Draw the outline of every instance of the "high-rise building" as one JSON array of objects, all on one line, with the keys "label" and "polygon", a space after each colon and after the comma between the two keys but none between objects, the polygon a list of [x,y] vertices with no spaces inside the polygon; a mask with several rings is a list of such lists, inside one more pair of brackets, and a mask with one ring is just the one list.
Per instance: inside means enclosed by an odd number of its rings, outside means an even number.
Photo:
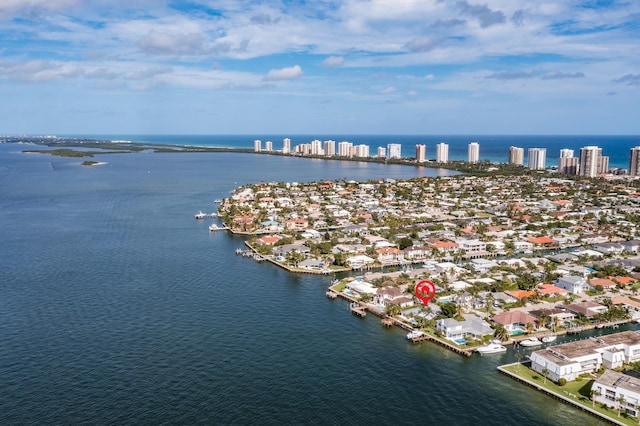
[{"label": "high-rise building", "polygon": [[536,170],[544,170],[546,166],[546,148],[529,148],[528,153],[528,168]]},{"label": "high-rise building", "polygon": [[638,146],[630,149],[630,155],[629,172],[630,176],[640,176],[640,146]]},{"label": "high-rise building", "polygon": [[265,144],[265,151],[269,151],[267,152],[273,151],[273,146],[272,141],[266,141]]},{"label": "high-rise building", "polygon": [[356,150],[355,157],[365,158],[369,157],[369,145],[364,144],[360,144],[356,146],[355,145]]},{"label": "high-rise building", "polygon": [[476,142],[472,142],[468,144],[468,162],[471,163],[477,163],[479,160],[479,144]]},{"label": "high-rise building", "polygon": [[425,162],[426,160],[426,145],[424,144],[417,144],[416,147],[416,161],[419,162]]},{"label": "high-rise building", "polygon": [[377,157],[380,158],[385,158],[386,156],[386,148],[384,147],[378,147],[377,152]]},{"label": "high-rise building", "polygon": [[600,171],[601,162],[600,158],[602,155],[602,149],[596,146],[586,146],[580,149],[578,172],[579,176],[593,177],[597,177]]},{"label": "high-rise building", "polygon": [[570,157],[560,157],[558,165],[558,172],[561,173],[571,175],[576,175],[578,172],[578,158],[572,156]]},{"label": "high-rise building", "polygon": [[600,156],[600,157],[598,161],[598,173],[601,174],[605,174],[609,172],[609,157],[607,156]]},{"label": "high-rise building", "polygon": [[448,161],[448,152],[449,148],[448,144],[444,143],[438,143],[436,146],[436,161],[439,163],[447,163]]},{"label": "high-rise building", "polygon": [[560,152],[560,157],[558,158],[570,158],[574,157],[574,150],[570,149],[561,149]]},{"label": "high-rise building", "polygon": [[283,154],[287,154],[291,152],[291,140],[288,138],[284,138],[283,141],[283,146],[282,150]]},{"label": "high-rise building", "polygon": [[511,165],[523,165],[524,163],[524,148],[512,146],[509,149],[509,158],[508,163]]},{"label": "high-rise building", "polygon": [[254,151],[256,152],[260,152],[261,150],[261,144],[262,144],[261,140],[256,139],[255,141],[254,139]]},{"label": "high-rise building", "polygon": [[326,140],[328,141],[324,141],[324,155],[327,156],[334,156],[336,152],[335,143],[335,141],[331,140]]},{"label": "high-rise building", "polygon": [[400,159],[401,157],[401,144],[397,144],[393,143],[387,145],[387,158],[390,159]]},{"label": "high-rise building", "polygon": [[344,141],[338,143],[338,155],[344,157],[350,157],[351,155],[351,150],[352,144],[353,143]]},{"label": "high-rise building", "polygon": [[322,141],[316,139],[311,142],[311,155],[322,155],[323,153],[323,148]]}]

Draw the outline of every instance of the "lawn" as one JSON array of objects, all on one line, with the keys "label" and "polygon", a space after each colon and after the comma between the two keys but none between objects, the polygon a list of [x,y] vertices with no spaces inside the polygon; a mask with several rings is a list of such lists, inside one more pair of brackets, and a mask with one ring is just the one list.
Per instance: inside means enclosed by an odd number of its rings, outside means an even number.
[{"label": "lawn", "polygon": [[631,425],[637,425],[638,421],[636,418],[628,417],[625,413],[618,417],[618,410],[604,407],[599,404],[593,405],[590,396],[591,387],[594,381],[593,379],[585,379],[581,381],[572,381],[563,386],[560,386],[550,380],[545,381],[543,376],[539,373],[535,372],[524,364],[514,364],[507,366],[503,366],[502,368],[524,379],[532,382],[548,390],[564,397],[572,399],[576,403],[595,410],[616,421]]}]

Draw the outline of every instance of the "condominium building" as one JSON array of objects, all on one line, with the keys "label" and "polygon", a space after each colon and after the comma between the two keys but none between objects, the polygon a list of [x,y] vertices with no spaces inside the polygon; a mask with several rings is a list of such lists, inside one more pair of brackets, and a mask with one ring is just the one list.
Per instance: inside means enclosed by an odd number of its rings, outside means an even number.
[{"label": "condominium building", "polygon": [[356,150],[355,155],[356,157],[365,158],[369,157],[369,145],[364,144],[360,144],[356,146],[355,147]]},{"label": "condominium building", "polygon": [[288,138],[284,138],[283,140],[283,144],[282,153],[287,154],[291,152],[291,140]]},{"label": "condominium building", "polygon": [[580,176],[593,177],[597,177],[600,171],[600,167],[601,163],[600,158],[602,155],[602,149],[596,146],[586,146],[580,149],[578,173]]},{"label": "condominium building", "polygon": [[353,143],[344,141],[338,143],[338,155],[344,157],[349,157],[351,154],[351,150],[352,144]]},{"label": "condominium building", "polygon": [[436,146],[436,161],[439,163],[447,163],[448,161],[448,154],[449,148],[448,144],[444,143],[438,143]]},{"label": "condominium building", "polygon": [[599,174],[605,174],[609,172],[609,156],[600,156],[599,160],[598,165]]},{"label": "condominium building", "polygon": [[424,144],[417,144],[416,147],[416,161],[419,162],[425,162],[426,160],[426,145]]},{"label": "condominium building", "polygon": [[255,140],[254,141],[254,151],[256,152],[260,152],[262,150],[261,145],[262,145],[262,141],[257,139]]},{"label": "condominium building", "polygon": [[272,141],[266,141],[265,144],[265,151],[269,152],[273,151],[273,146]]},{"label": "condominium building", "polygon": [[380,158],[385,158],[386,156],[386,148],[384,147],[378,147],[377,152],[377,157]]},{"label": "condominium building", "polygon": [[546,166],[546,148],[529,148],[528,153],[528,168],[535,170],[544,170]]},{"label": "condominium building", "polygon": [[632,176],[640,176],[640,146],[636,146],[638,147],[631,148],[630,153],[629,174]]},{"label": "condominium building", "polygon": [[558,165],[558,172],[561,173],[571,175],[576,175],[578,172],[578,158],[572,156],[570,157],[560,157]]},{"label": "condominium building", "polygon": [[570,158],[574,157],[574,150],[565,148],[560,150],[560,157],[558,158]]},{"label": "condominium building", "polygon": [[327,156],[334,156],[336,153],[335,141],[331,140],[326,140],[328,141],[324,141],[324,155]]},{"label": "condominium building", "polygon": [[468,144],[468,162],[471,163],[477,163],[479,160],[479,150],[480,148],[478,143],[476,142],[472,142]]},{"label": "condominium building", "polygon": [[509,158],[508,163],[511,165],[523,165],[524,163],[524,148],[512,146],[509,149]]},{"label": "condominium building", "polygon": [[323,149],[322,141],[316,139],[311,142],[311,155],[323,155],[324,152]]},{"label": "condominium building", "polygon": [[401,152],[401,144],[397,144],[393,143],[387,145],[387,158],[390,159],[399,159],[402,157]]}]

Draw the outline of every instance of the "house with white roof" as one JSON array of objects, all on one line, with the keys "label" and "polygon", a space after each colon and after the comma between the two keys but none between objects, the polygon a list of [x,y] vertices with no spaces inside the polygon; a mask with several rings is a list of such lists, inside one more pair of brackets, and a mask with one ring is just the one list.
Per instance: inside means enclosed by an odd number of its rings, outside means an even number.
[{"label": "house with white roof", "polygon": [[443,333],[444,337],[454,342],[469,337],[480,339],[486,335],[491,335],[495,332],[487,323],[479,319],[467,319],[463,321],[458,321],[452,318],[441,319],[436,321],[436,329],[439,330]]},{"label": "house with white roof", "polygon": [[611,370],[606,370],[604,374],[595,380],[591,388],[594,392],[592,397],[594,402],[608,406],[626,413],[632,416],[638,416],[640,407],[640,379],[629,375]]}]

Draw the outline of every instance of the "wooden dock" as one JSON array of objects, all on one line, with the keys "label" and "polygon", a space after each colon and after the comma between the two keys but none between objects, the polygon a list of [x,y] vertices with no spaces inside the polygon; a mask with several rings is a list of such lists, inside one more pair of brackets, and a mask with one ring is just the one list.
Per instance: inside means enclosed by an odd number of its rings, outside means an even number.
[{"label": "wooden dock", "polygon": [[366,315],[366,308],[358,303],[356,302],[351,302],[350,307],[350,311],[354,314],[364,318]]},{"label": "wooden dock", "polygon": [[456,346],[434,336],[425,333],[424,335],[410,339],[412,343],[415,343],[423,341],[428,341],[433,342],[450,350],[461,355],[468,357],[472,357],[472,351],[467,349],[463,349]]}]

